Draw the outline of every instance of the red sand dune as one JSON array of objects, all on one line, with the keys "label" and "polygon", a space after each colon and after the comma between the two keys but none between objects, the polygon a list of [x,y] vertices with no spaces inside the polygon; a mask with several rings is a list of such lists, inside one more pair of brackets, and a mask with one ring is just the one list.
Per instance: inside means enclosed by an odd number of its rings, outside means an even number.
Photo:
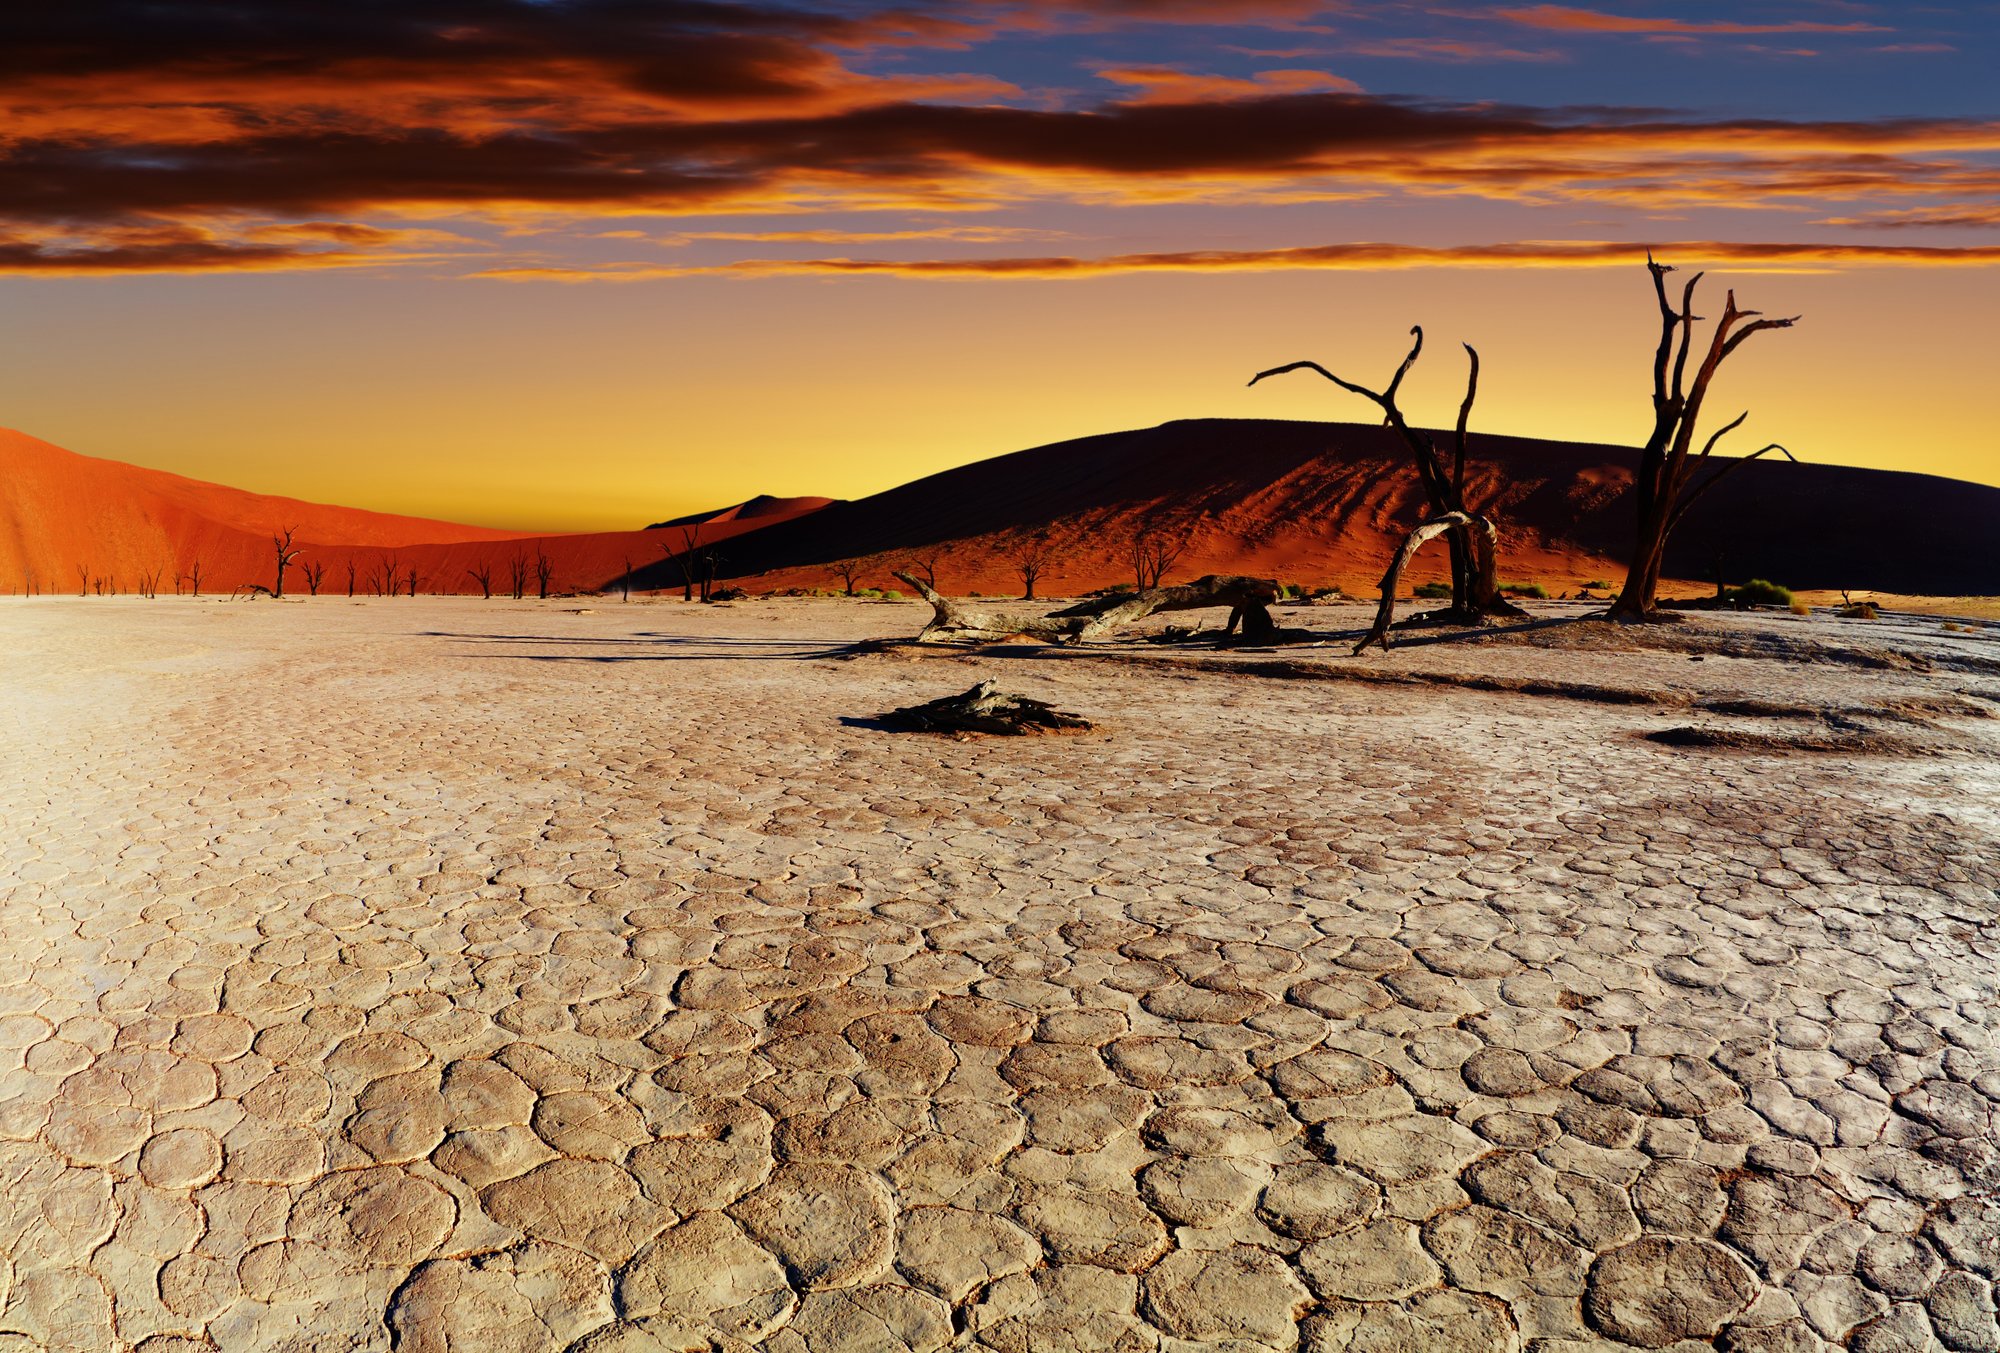
[{"label": "red sand dune", "polygon": [[[1025,540],[1047,540],[1051,559],[1039,590],[1053,596],[1130,580],[1127,543],[1142,524],[1159,523],[1190,541],[1172,576],[1238,571],[1369,593],[1396,541],[1425,512],[1405,451],[1381,426],[1206,419],[1062,442],[966,465],[855,502],[760,498],[679,522],[702,521],[702,544],[720,546],[721,574],[756,590],[833,585],[830,561],[862,559],[861,584],[896,587],[888,573],[943,544],[937,574],[945,590],[1015,594],[1021,585],[1010,560]],[[423,592],[478,592],[472,571],[484,568],[504,593],[512,560],[550,559],[552,592],[607,590],[629,570],[639,590],[679,590],[677,524],[633,531],[541,537],[267,497],[71,453],[17,433],[0,433],[0,590],[76,591],[79,566],[130,593],[143,573],[159,569],[162,591],[199,558],[205,593],[272,582],[272,530],[295,524],[303,563],[324,564],[323,592],[345,593],[350,561],[362,593],[392,560],[400,580],[415,568]],[[1673,577],[1708,578],[1719,550],[1732,581],[1759,575],[1792,586],[1964,595],[2000,595],[2000,489],[1920,475],[1762,461],[1745,466],[1689,515],[1667,560]],[[1475,434],[1467,497],[1492,512],[1502,528],[1502,576],[1566,592],[1591,579],[1617,580],[1631,531],[1632,450]],[[1441,575],[1443,552],[1434,546],[1419,559],[1412,581]],[[296,565],[286,590],[307,590]]]},{"label": "red sand dune", "polygon": [[[1380,426],[1258,420],[1196,420],[1063,442],[978,462],[745,536],[731,550],[731,573],[757,574],[748,587],[829,586],[828,560],[863,556],[867,585],[899,587],[888,575],[936,542],[956,542],[936,567],[944,590],[1018,594],[1021,584],[1010,558],[1026,540],[1048,539],[1052,562],[1037,590],[1050,595],[1132,580],[1127,542],[1149,520],[1190,535],[1173,577],[1237,571],[1371,595],[1388,558],[1408,528],[1427,514],[1407,452],[1391,430]],[[1923,475],[1764,460],[1745,465],[1691,511],[1671,544],[1667,572],[1681,579],[1711,579],[1718,552],[1730,580],[1765,577],[1790,586],[1969,595],[2000,594],[2000,489]],[[1470,440],[1467,500],[1492,514],[1500,526],[1502,580],[1538,581],[1559,594],[1593,580],[1619,581],[1632,533],[1633,449],[1476,434]],[[1432,545],[1406,576],[1414,581],[1443,577],[1444,550]]]},{"label": "red sand dune", "polygon": [[[132,593],[155,571],[160,591],[169,591],[199,563],[203,593],[227,593],[249,584],[272,585],[276,568],[272,532],[294,526],[299,558],[286,577],[287,592],[307,593],[306,564],[324,565],[322,592],[346,593],[348,564],[353,562],[357,590],[367,592],[391,561],[399,578],[416,568],[424,592],[478,592],[471,569],[488,568],[496,591],[506,590],[510,563],[518,555],[528,564],[532,591],[534,559],[544,553],[553,563],[551,590],[595,590],[631,570],[659,575],[653,586],[676,584],[679,576],[662,563],[666,549],[681,549],[679,530],[543,535],[413,518],[261,495],[108,460],[84,457],[21,433],[0,429],[0,591],[73,592],[86,587]],[[822,507],[829,499],[763,499],[725,509],[701,529],[704,545]]]}]

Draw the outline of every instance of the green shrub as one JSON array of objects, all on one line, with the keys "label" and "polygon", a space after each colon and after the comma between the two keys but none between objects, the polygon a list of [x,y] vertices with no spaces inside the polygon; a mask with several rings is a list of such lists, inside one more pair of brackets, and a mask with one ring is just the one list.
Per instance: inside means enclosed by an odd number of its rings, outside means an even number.
[{"label": "green shrub", "polygon": [[1546,588],[1538,583],[1501,583],[1500,592],[1509,595],[1533,599],[1548,599],[1550,595]]},{"label": "green shrub", "polygon": [[1794,597],[1789,589],[1763,579],[1753,579],[1741,586],[1727,590],[1724,594],[1724,600],[1739,606],[1791,606]]},{"label": "green shrub", "polygon": [[1431,582],[1418,585],[1414,588],[1413,595],[1418,598],[1425,599],[1450,599],[1453,595],[1453,589],[1449,583],[1439,582]]},{"label": "green shrub", "polygon": [[883,589],[881,593],[881,599],[889,601],[899,601],[903,599],[903,593],[898,589]]},{"label": "green shrub", "polygon": [[879,600],[884,595],[880,589],[865,587],[855,590],[851,595],[860,599]]},{"label": "green shrub", "polygon": [[1612,585],[1609,581],[1601,579],[1595,579],[1583,583],[1582,586],[1587,589],[1600,590],[1610,590]]},{"label": "green shrub", "polygon": [[1808,616],[1813,612],[1810,605],[1802,600],[1794,599],[1789,604],[1789,609],[1794,615]]}]

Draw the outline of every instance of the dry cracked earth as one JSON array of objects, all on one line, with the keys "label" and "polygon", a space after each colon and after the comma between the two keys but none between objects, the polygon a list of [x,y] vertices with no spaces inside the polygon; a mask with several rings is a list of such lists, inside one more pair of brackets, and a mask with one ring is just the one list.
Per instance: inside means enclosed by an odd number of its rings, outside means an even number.
[{"label": "dry cracked earth", "polygon": [[[912,608],[846,603],[231,602],[119,599],[0,602],[0,1350],[935,1350],[1280,1350],[1995,1349],[2000,1255],[1999,765],[1993,677],[1656,651],[1416,644],[1335,668],[1637,682],[1674,708],[1454,686],[1262,679],[1215,664],[1171,668],[1016,650],[922,661],[840,645],[917,628]],[[1898,699],[1955,712],[1903,753],[1658,746],[1640,735],[1689,718],[1690,700],[1774,692],[1834,708]],[[866,717],[988,676],[1098,722],[1089,736],[964,741],[881,732]]]}]

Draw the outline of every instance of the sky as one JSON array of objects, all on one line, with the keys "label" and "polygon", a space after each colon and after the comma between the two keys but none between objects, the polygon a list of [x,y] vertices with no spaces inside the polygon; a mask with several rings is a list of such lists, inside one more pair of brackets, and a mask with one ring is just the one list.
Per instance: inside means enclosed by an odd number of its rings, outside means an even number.
[{"label": "sky", "polygon": [[1801,0],[1327,4],[1317,0],[985,0],[771,4],[622,0],[80,0],[0,8],[0,422],[75,450],[272,493],[504,527],[619,529],[764,493],[851,497],[1021,446],[1183,418],[1370,419],[1371,405],[1305,374],[1246,388],[1251,372],[1306,357],[1379,387],[1422,324],[1429,344],[1404,393],[1414,420],[1448,423],[1463,390],[1465,341],[1483,358],[1475,431],[1630,444],[1645,435],[1656,315],[1645,253],[1704,277],[1696,311],[1718,316],[1724,297],[1798,325],[1757,335],[1723,369],[1709,407],[1751,411],[1739,451],[1780,440],[1801,459],[2000,481],[2000,454],[1987,407],[2000,299],[2000,5]]}]

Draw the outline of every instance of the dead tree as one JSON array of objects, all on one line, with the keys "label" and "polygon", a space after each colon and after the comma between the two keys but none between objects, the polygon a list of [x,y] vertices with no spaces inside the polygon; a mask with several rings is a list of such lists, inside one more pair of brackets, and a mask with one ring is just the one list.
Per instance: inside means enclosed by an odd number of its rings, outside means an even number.
[{"label": "dead tree", "polygon": [[524,596],[528,574],[528,564],[525,556],[517,552],[509,561],[508,567],[511,595],[514,600],[521,600]]},{"label": "dead tree", "polygon": [[[1411,451],[1431,517],[1415,529],[1417,533],[1442,520],[1451,552],[1453,603],[1447,611],[1431,613],[1431,618],[1445,623],[1484,624],[1499,616],[1517,617],[1526,614],[1500,593],[1496,570],[1497,531],[1486,517],[1465,507],[1464,491],[1468,420],[1477,394],[1479,359],[1475,348],[1465,343],[1470,363],[1466,393],[1459,410],[1452,459],[1448,466],[1431,433],[1410,427],[1397,403],[1398,388],[1421,354],[1423,338],[1422,326],[1412,326],[1413,346],[1386,388],[1378,392],[1340,378],[1313,361],[1301,361],[1258,373],[1250,383],[1295,370],[1311,370],[1346,390],[1372,400],[1383,412],[1385,421]],[[1414,532],[1404,547],[1412,551],[1419,542]],[[1440,532],[1426,532],[1424,540]]]},{"label": "dead tree", "polygon": [[621,592],[621,600],[629,603],[633,570],[633,564],[630,557],[626,556],[623,560],[623,572],[618,580]]},{"label": "dead tree", "polygon": [[1022,601],[1036,600],[1035,589],[1037,584],[1051,564],[1055,548],[1046,537],[1036,537],[1021,542],[1010,552],[1009,559],[1014,570],[1021,579],[1023,586]]},{"label": "dead tree", "polygon": [[164,571],[157,568],[149,572],[141,572],[139,586],[139,595],[147,599],[156,599],[159,580]]},{"label": "dead tree", "polygon": [[276,560],[276,578],[271,593],[274,598],[282,598],[284,593],[284,577],[287,568],[302,551],[293,548],[294,527],[285,527],[272,536]]},{"label": "dead tree", "polygon": [[864,561],[853,559],[835,561],[827,566],[830,573],[842,582],[845,596],[852,597],[856,594],[856,584],[866,566]]},{"label": "dead tree", "polygon": [[465,572],[481,588],[482,599],[490,599],[492,592],[492,568],[490,562],[483,560]]},{"label": "dead tree", "polygon": [[325,578],[326,568],[325,562],[321,560],[311,560],[301,564],[300,568],[309,588],[309,596],[316,598]]},{"label": "dead tree", "polygon": [[199,558],[191,560],[184,575],[177,575],[176,586],[178,595],[180,577],[184,576],[190,585],[190,593],[195,597],[199,597],[202,579],[202,566]]},{"label": "dead tree", "polygon": [[90,573],[88,564],[79,564],[77,568],[79,579],[79,597],[89,597]]},{"label": "dead tree", "polygon": [[704,523],[698,522],[680,528],[682,548],[677,552],[669,546],[662,546],[663,553],[675,562],[683,577],[683,601],[693,601],[699,575],[705,573],[712,576],[713,564],[704,571],[701,561],[701,542]]},{"label": "dead tree", "polygon": [[927,585],[935,589],[937,585],[937,568],[951,553],[950,546],[932,545],[914,554],[906,565],[906,570],[922,577]]},{"label": "dead tree", "polygon": [[346,573],[347,595],[351,600],[356,592],[357,564],[351,555],[346,562]]},{"label": "dead tree", "polygon": [[1145,525],[1135,531],[1128,544],[1127,559],[1133,569],[1137,590],[1143,591],[1160,586],[1167,574],[1189,547],[1192,533],[1184,532],[1176,536],[1157,526]]},{"label": "dead tree", "polygon": [[535,561],[534,569],[538,587],[538,598],[547,599],[554,572],[554,563],[538,545]]},{"label": "dead tree", "polygon": [[1653,366],[1653,427],[1642,450],[1634,486],[1637,526],[1634,548],[1622,588],[1606,615],[1625,624],[1676,618],[1657,607],[1656,595],[1667,539],[1696,500],[1735,469],[1774,450],[1793,460],[1790,451],[1775,443],[1724,466],[1698,484],[1690,485],[1721,439],[1748,419],[1747,411],[1710,435],[1697,456],[1690,451],[1710,383],[1723,362],[1756,332],[1793,326],[1798,317],[1765,320],[1758,311],[1738,311],[1732,290],[1726,293],[1725,308],[1691,384],[1685,384],[1694,326],[1701,318],[1692,313],[1692,297],[1704,274],[1696,272],[1685,285],[1678,309],[1668,296],[1664,275],[1675,270],[1647,256],[1660,316],[1660,333]]},{"label": "dead tree", "polygon": [[413,564],[407,568],[404,579],[407,589],[407,595],[412,599],[416,598],[420,580],[419,569]]},{"label": "dead tree", "polygon": [[955,640],[994,641],[1023,637],[1056,644],[1087,642],[1125,628],[1157,612],[1225,607],[1244,612],[1255,625],[1257,615],[1273,631],[1268,609],[1279,596],[1279,584],[1273,579],[1210,575],[1188,584],[1164,587],[1108,601],[1095,601],[1048,615],[1009,614],[944,597],[910,572],[894,574],[933,607],[934,615],[917,637],[918,643]]},{"label": "dead tree", "polygon": [[398,589],[400,570],[399,559],[393,554],[385,554],[376,561],[376,567],[368,579],[372,592],[379,597],[393,597]]}]

